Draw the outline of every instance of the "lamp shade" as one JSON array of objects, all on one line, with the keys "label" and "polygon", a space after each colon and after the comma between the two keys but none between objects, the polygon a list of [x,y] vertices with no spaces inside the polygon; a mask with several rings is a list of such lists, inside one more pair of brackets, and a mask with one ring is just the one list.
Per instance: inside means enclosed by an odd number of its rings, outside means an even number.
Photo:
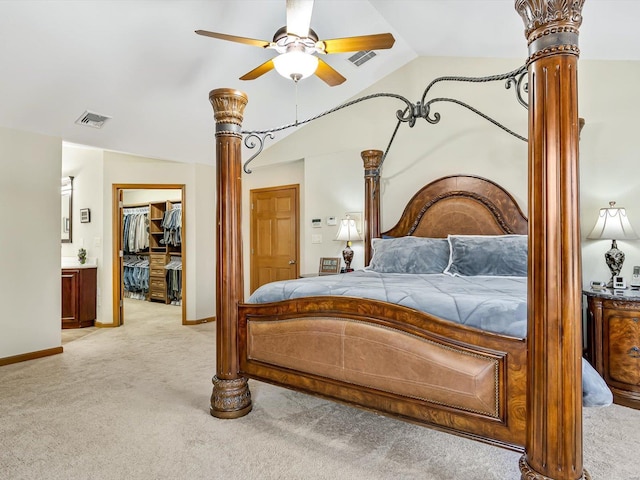
[{"label": "lamp shade", "polygon": [[355,221],[349,217],[345,218],[347,219],[342,219],[340,223],[338,232],[335,240],[345,241],[349,242],[356,241],[362,241],[362,237],[357,230]]},{"label": "lamp shade", "polygon": [[609,208],[604,208],[600,209],[598,218],[596,224],[587,238],[591,239],[630,240],[639,238],[633,229],[627,217],[625,208],[615,207],[615,202],[610,202]]},{"label": "lamp shade", "polygon": [[281,54],[273,59],[274,65],[277,72],[284,77],[293,79],[295,81],[305,78],[315,73],[318,65],[318,59],[316,56],[297,50],[296,50]]}]

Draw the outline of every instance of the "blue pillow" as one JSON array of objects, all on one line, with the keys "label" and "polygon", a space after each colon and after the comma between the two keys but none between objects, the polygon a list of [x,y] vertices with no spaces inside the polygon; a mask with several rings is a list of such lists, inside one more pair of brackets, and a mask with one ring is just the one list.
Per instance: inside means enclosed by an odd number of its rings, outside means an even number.
[{"label": "blue pillow", "polygon": [[458,235],[449,235],[448,239],[450,246],[450,259],[444,272],[454,276],[508,276],[523,277],[527,275],[528,240],[527,235],[501,235],[497,236],[487,235],[472,236]]},{"label": "blue pillow", "polygon": [[406,236],[402,237],[385,239],[376,238],[372,239],[372,246],[374,253],[368,269],[381,273],[400,273],[423,274],[443,273],[449,259],[449,244],[447,239]]}]

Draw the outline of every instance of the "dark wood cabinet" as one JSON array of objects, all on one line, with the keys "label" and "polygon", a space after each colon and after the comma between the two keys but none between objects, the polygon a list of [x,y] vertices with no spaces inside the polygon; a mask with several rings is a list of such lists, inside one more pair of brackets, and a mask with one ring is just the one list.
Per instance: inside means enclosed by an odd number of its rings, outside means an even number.
[{"label": "dark wood cabinet", "polygon": [[96,304],[97,272],[97,268],[63,268],[61,274],[61,287],[62,299],[61,318],[62,328],[76,328],[93,326],[96,318]]},{"label": "dark wood cabinet", "polygon": [[615,403],[638,409],[640,409],[640,291],[621,291],[618,295],[606,290],[601,292],[585,291],[588,300],[587,335],[587,345],[585,356],[602,376],[613,392]]}]

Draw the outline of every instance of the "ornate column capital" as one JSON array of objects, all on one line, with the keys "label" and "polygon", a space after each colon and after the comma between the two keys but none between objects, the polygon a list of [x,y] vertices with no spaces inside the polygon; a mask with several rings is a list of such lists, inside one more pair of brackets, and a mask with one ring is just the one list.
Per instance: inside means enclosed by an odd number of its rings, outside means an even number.
[{"label": "ornate column capital", "polygon": [[377,175],[377,170],[381,163],[383,154],[383,151],[379,150],[375,150],[365,150],[361,152],[361,157],[363,161],[365,172],[365,176]]},{"label": "ornate column capital", "polygon": [[578,40],[579,28],[582,22],[582,10],[585,0],[515,0],[515,8],[522,18],[525,26],[525,35],[528,41],[529,51],[529,63],[541,57],[558,53],[568,53],[579,55]]},{"label": "ornate column capital", "polygon": [[226,88],[212,90],[209,94],[209,100],[213,108],[216,125],[216,135],[230,135],[241,136],[241,128],[244,110],[249,98],[242,92],[238,90]]}]

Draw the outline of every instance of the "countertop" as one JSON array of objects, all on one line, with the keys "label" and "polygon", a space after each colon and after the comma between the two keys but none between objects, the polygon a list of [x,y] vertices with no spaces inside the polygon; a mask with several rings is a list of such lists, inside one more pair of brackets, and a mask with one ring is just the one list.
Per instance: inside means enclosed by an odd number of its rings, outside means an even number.
[{"label": "countertop", "polygon": [[77,257],[61,257],[61,269],[80,269],[97,268],[97,258],[93,257],[87,257],[85,264],[80,264]]}]

